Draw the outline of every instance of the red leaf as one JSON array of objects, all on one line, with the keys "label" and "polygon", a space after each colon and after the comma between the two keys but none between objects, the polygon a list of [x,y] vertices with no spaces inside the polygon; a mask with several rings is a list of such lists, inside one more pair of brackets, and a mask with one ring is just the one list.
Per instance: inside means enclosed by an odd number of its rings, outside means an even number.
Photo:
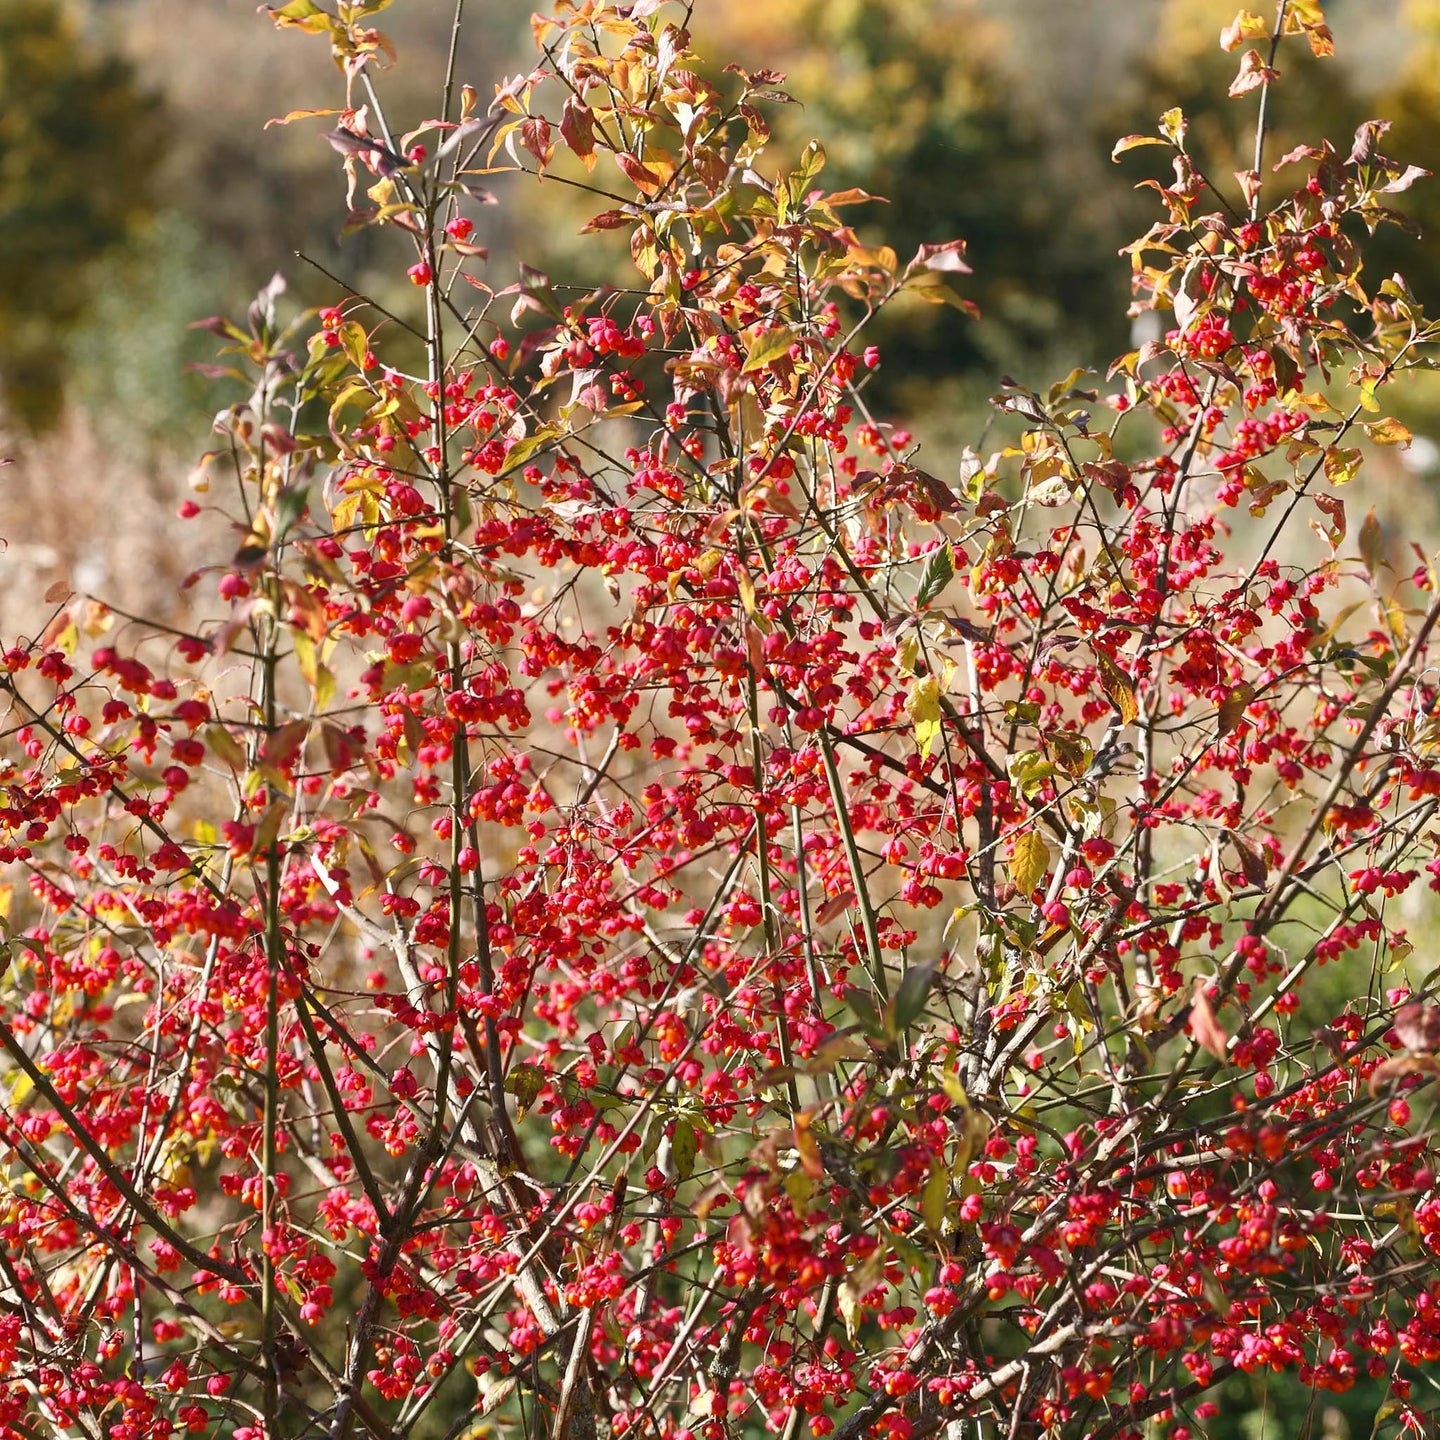
[{"label": "red leaf", "polygon": [[1200,1046],[1216,1058],[1223,1061],[1227,1058],[1228,1034],[1219,1023],[1208,997],[1206,981],[1197,981],[1192,998],[1189,1021],[1189,1031]]},{"label": "red leaf", "polygon": [[623,228],[632,222],[635,217],[621,209],[610,209],[595,216],[581,229],[582,233]]},{"label": "red leaf", "polygon": [[1411,1002],[1400,1008],[1395,1014],[1394,1029],[1405,1050],[1416,1053],[1433,1053],[1440,1050],[1440,1005]]},{"label": "red leaf", "polygon": [[853,890],[846,890],[828,899],[815,915],[815,923],[823,925],[839,917],[855,902],[856,896]]},{"label": "red leaf", "polygon": [[572,152],[590,168],[594,162],[593,116],[589,107],[572,95],[565,100],[560,123],[560,131],[563,139]]},{"label": "red leaf", "polygon": [[549,163],[553,149],[550,124],[542,117],[529,117],[522,122],[520,129],[521,143],[535,158],[542,169]]}]

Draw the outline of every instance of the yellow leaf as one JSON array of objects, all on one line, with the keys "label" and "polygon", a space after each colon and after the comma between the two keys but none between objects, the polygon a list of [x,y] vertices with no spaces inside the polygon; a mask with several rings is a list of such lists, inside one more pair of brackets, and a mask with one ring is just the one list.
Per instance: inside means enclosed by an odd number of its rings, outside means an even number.
[{"label": "yellow leaf", "polygon": [[1325,477],[1334,485],[1339,486],[1350,482],[1358,472],[1364,458],[1358,449],[1331,446],[1326,449],[1323,465]]},{"label": "yellow leaf", "polygon": [[1118,161],[1121,155],[1133,149],[1144,146],[1169,144],[1170,142],[1161,137],[1142,134],[1133,134],[1123,137],[1115,143],[1111,155],[1112,161]]},{"label": "yellow leaf", "polygon": [[756,612],[756,602],[754,585],[748,572],[742,569],[739,574],[737,580],[740,599],[747,615],[753,616]]},{"label": "yellow leaf", "polygon": [[1382,445],[1408,445],[1413,437],[1411,431],[1401,422],[1393,418],[1386,418],[1363,426],[1374,443]]},{"label": "yellow leaf", "polygon": [[1096,658],[1102,687],[1118,712],[1123,723],[1128,724],[1133,722],[1140,712],[1135,691],[1129,678],[1113,659],[1104,651],[1096,650]]},{"label": "yellow leaf", "polygon": [[1015,839],[1008,866],[1011,880],[1022,895],[1028,896],[1041,881],[1049,868],[1050,854],[1047,844],[1037,831],[1031,830]]},{"label": "yellow leaf", "polygon": [[906,700],[906,709],[915,726],[916,743],[923,758],[928,758],[934,743],[941,733],[941,714],[939,684],[935,676],[927,675],[914,686]]},{"label": "yellow leaf", "polygon": [[1221,32],[1220,47],[1228,52],[1232,52],[1248,41],[1266,38],[1269,32],[1269,25],[1265,18],[1245,10],[1241,10],[1230,24]]}]

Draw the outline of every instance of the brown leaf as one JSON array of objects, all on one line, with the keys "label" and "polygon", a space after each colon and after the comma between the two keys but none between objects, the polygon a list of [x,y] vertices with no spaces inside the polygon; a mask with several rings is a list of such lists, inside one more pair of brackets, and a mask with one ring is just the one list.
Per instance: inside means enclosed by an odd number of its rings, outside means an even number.
[{"label": "brown leaf", "polygon": [[1242,871],[1248,883],[1257,889],[1262,888],[1268,883],[1269,871],[1260,847],[1232,832],[1230,839],[1239,857]]},{"label": "brown leaf", "polygon": [[1347,532],[1347,519],[1343,499],[1326,492],[1320,492],[1311,496],[1317,508],[1321,510],[1331,523],[1329,538],[1332,544],[1338,546],[1343,540]]},{"label": "brown leaf", "polygon": [[1377,155],[1376,146],[1378,141],[1391,127],[1391,122],[1387,120],[1373,119],[1362,122],[1355,133],[1354,141],[1347,163],[1354,164],[1365,164]]},{"label": "brown leaf", "polygon": [[823,1178],[825,1171],[818,1144],[811,1131],[813,1116],[810,1112],[801,1112],[795,1116],[793,1127],[794,1146],[799,1155],[803,1171],[813,1179]]},{"label": "brown leaf", "polygon": [[342,127],[325,133],[324,137],[334,150],[348,158],[359,156],[367,160],[371,166],[382,178],[389,179],[410,166],[410,161],[387,147],[382,142]]},{"label": "brown leaf", "polygon": [[282,770],[289,766],[297,757],[309,731],[310,722],[304,718],[288,722],[266,736],[260,748],[260,757],[265,763]]},{"label": "brown leaf", "polygon": [[610,209],[595,216],[582,228],[580,233],[588,233],[596,231],[622,228],[633,222],[634,216],[622,209]]}]

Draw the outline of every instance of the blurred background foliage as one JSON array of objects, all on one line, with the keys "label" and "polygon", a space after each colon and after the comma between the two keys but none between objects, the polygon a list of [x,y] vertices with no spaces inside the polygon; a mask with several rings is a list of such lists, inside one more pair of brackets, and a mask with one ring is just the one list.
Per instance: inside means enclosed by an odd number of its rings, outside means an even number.
[{"label": "blurred background foliage", "polygon": [[[340,104],[344,87],[323,42],[272,27],[249,0],[0,0],[0,453],[17,462],[0,473],[0,602],[12,623],[30,623],[23,597],[50,577],[85,575],[118,602],[150,603],[186,570],[195,534],[176,529],[172,514],[215,411],[240,397],[189,367],[214,359],[214,335],[186,327],[206,315],[235,312],[280,269],[290,305],[333,303],[342,294],[331,275],[402,314],[414,304],[407,237],[367,229],[342,239],[345,185],[322,118],[266,125],[290,110]],[[1154,148],[1108,158],[1118,135],[1155,130],[1159,113],[1178,102],[1188,111],[1195,152],[1222,193],[1238,196],[1233,170],[1249,164],[1255,97],[1225,98],[1237,61],[1217,45],[1240,0],[696,0],[692,29],[701,55],[783,72],[796,104],[770,107],[776,135],[765,165],[786,167],[813,136],[824,139],[827,188],[860,187],[887,200],[843,212],[868,241],[890,243],[904,261],[922,244],[965,238],[974,274],[956,278],[980,318],[906,299],[884,315],[871,335],[885,358],[866,398],[925,437],[924,464],[944,474],[963,444],[998,443],[987,401],[1002,373],[1042,387],[1077,365],[1102,365],[1131,345],[1128,260],[1117,252],[1156,218],[1155,197],[1135,184],[1170,172]],[[1326,134],[1345,150],[1360,119],[1391,116],[1390,154],[1433,168],[1440,153],[1440,0],[1326,0],[1338,56],[1315,61],[1300,44],[1285,47],[1267,158]],[[519,186],[495,176],[500,203],[471,211],[496,289],[514,282],[520,257],[568,282],[631,284],[635,275],[622,237],[578,234],[603,201],[554,179]],[[450,39],[447,0],[395,0],[379,18],[401,59],[379,86],[394,135],[430,118]],[[532,65],[529,13],[544,0],[469,0],[457,72],[481,91]],[[1440,513],[1413,479],[1440,463],[1440,448],[1422,439],[1410,453],[1377,457],[1362,488],[1393,534],[1440,528]],[[1433,310],[1440,310],[1440,245],[1387,228],[1372,244],[1372,265],[1404,272]],[[1413,386],[1401,417],[1420,435],[1440,433],[1440,376]],[[1440,232],[1440,184],[1429,180],[1399,197],[1426,238]],[[102,537],[72,520],[118,492],[128,498]]]},{"label": "blurred background foliage", "polygon": [[54,420],[66,369],[65,333],[82,321],[94,289],[92,270],[98,261],[124,247],[155,211],[163,111],[161,97],[139,84],[133,69],[112,51],[78,45],[75,20],[50,0],[10,0],[0,8],[0,384],[8,411],[30,426]]},{"label": "blurred background foliage", "polygon": [[[777,158],[823,136],[830,188],[858,185],[889,201],[849,212],[866,237],[883,238],[905,258],[922,243],[965,237],[975,272],[964,285],[982,318],[912,303],[883,320],[876,337],[886,357],[876,402],[918,420],[935,411],[953,428],[975,417],[998,373],[1037,381],[1127,344],[1128,267],[1116,252],[1151,219],[1151,196],[1132,187],[1154,169],[1154,150],[1108,159],[1116,135],[1153,128],[1159,111],[1180,103],[1211,179],[1234,194],[1233,171],[1248,164],[1254,104],[1224,98],[1236,62],[1216,44],[1236,0],[708,0],[700,0],[693,27],[702,51],[785,72],[798,103],[777,113]],[[10,431],[43,433],[75,406],[112,446],[142,456],[189,438],[213,398],[184,365],[205,357],[209,338],[184,330],[187,321],[235,304],[282,267],[301,300],[332,300],[336,291],[312,261],[379,297],[403,293],[405,262],[366,231],[340,243],[341,181],[317,120],[264,128],[282,110],[333,103],[340,86],[324,48],[275,31],[242,0],[9,0],[0,7],[0,403]],[[1329,0],[1339,57],[1319,62],[1289,46],[1269,156],[1324,133],[1344,144],[1361,118],[1393,116],[1392,152],[1421,163],[1440,152],[1440,0]],[[531,186],[479,215],[499,285],[512,278],[517,253],[568,274],[579,252],[573,236],[590,211],[562,185]],[[435,0],[396,0],[383,19],[404,60],[384,87],[396,131],[426,118],[447,42],[450,7]],[[529,66],[528,0],[485,0],[466,32],[460,72],[485,84]],[[1404,269],[1423,298],[1440,299],[1440,249],[1386,236],[1379,262]],[[1440,224],[1440,187],[1423,185],[1404,197],[1425,232]]]}]

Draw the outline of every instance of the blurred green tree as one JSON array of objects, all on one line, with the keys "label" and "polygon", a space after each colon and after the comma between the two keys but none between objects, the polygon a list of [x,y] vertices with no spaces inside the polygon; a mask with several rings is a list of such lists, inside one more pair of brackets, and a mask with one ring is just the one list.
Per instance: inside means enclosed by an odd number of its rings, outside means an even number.
[{"label": "blurred green tree", "polygon": [[94,261],[121,246],[151,211],[155,168],[162,129],[162,107],[139,87],[131,69],[118,58],[90,50],[73,20],[54,0],[6,0],[0,7],[0,392],[7,414],[32,429],[42,428],[59,414],[67,361],[65,336],[93,299]]},{"label": "blurred green tree", "polygon": [[1028,371],[1079,331],[1115,331],[1116,298],[1124,298],[1125,269],[1115,256],[1124,224],[1078,233],[1073,219],[1077,202],[1046,124],[1018,83],[1011,21],[987,15],[979,0],[774,0],[760,15],[752,6],[723,5],[697,16],[697,27],[733,29],[749,55],[787,73],[786,87],[804,106],[772,116],[786,139],[798,143],[819,132],[827,136],[827,186],[860,186],[886,199],[884,208],[848,212],[863,234],[873,227],[906,259],[922,244],[965,238],[974,272],[956,287],[981,308],[978,326],[955,311],[908,304],[873,332],[885,356],[883,400],[922,406],[931,383],[980,366]]},{"label": "blurred green tree", "polygon": [[130,460],[141,460],[157,448],[188,445],[216,406],[216,384],[190,367],[214,360],[213,335],[190,327],[195,320],[220,308],[226,283],[237,289],[234,260],[226,250],[206,240],[188,214],[164,209],[126,247],[109,252],[94,266],[92,296],[66,334],[66,400],[83,411],[100,439]]},{"label": "blurred green tree", "polygon": [[[1393,117],[1393,127],[1382,143],[1387,154],[1440,171],[1435,157],[1440,154],[1440,0],[1404,0],[1400,13],[1409,42],[1397,81],[1384,89],[1373,105],[1374,113]],[[1402,267],[1413,289],[1428,305],[1440,304],[1440,253],[1432,241],[1440,231],[1440,183],[1426,178],[1394,201],[1412,220],[1426,244],[1410,244],[1394,264]],[[1387,246],[1382,258],[1389,261],[1391,247]]]}]

